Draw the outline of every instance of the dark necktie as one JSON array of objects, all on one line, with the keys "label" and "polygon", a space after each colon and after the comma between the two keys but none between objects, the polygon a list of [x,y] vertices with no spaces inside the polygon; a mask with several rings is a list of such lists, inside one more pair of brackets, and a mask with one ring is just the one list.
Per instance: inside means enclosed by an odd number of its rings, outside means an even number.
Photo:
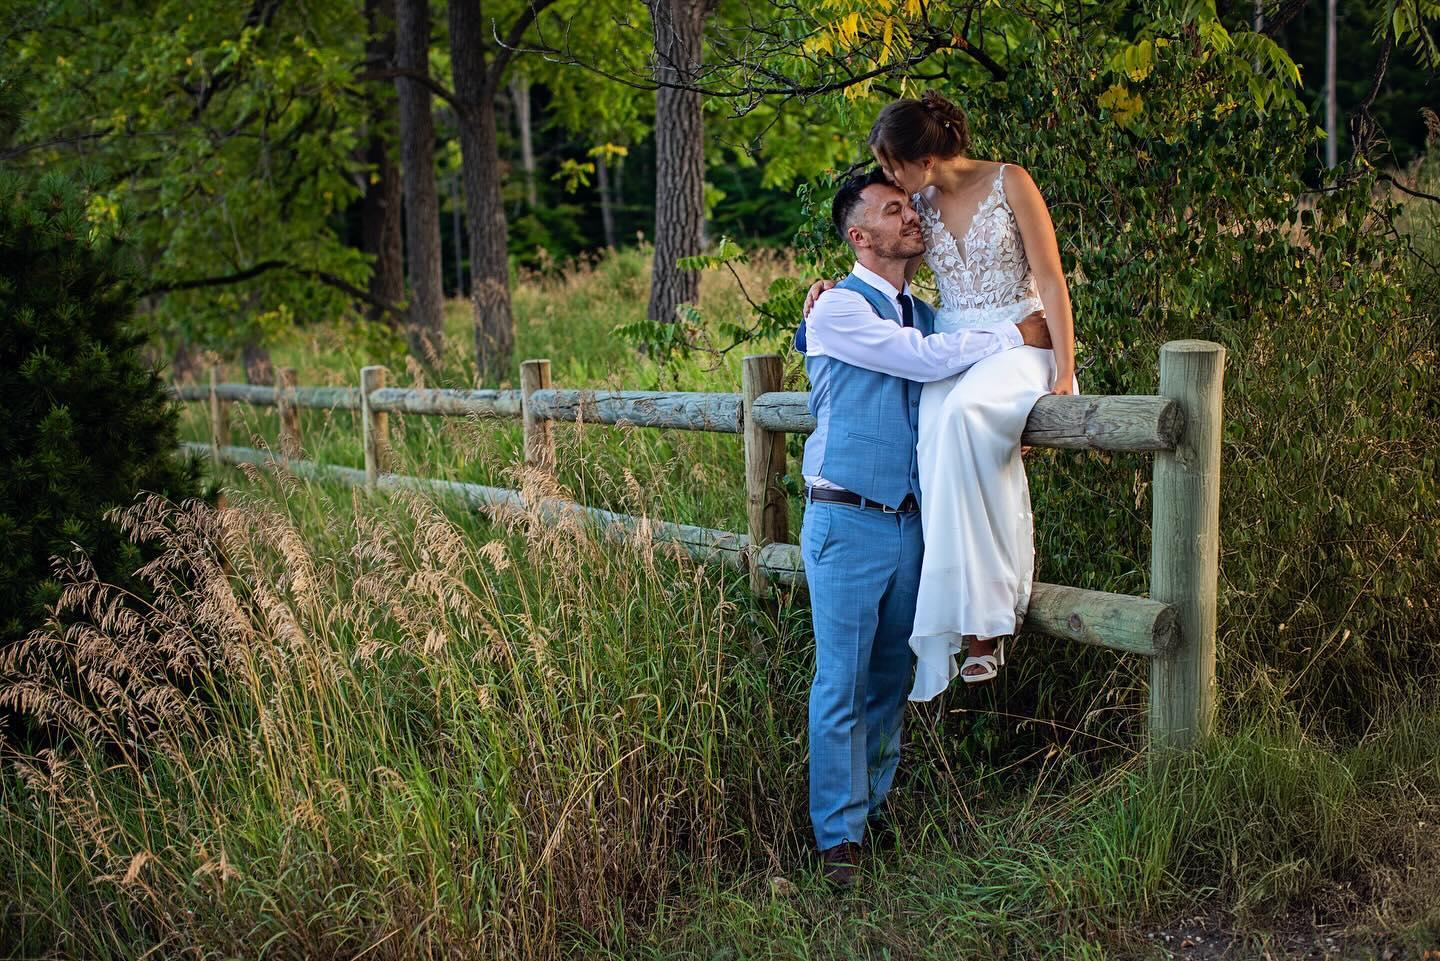
[{"label": "dark necktie", "polygon": [[914,326],[912,301],[909,295],[902,293],[898,295],[898,300],[901,307],[902,317],[902,326],[908,328]]}]

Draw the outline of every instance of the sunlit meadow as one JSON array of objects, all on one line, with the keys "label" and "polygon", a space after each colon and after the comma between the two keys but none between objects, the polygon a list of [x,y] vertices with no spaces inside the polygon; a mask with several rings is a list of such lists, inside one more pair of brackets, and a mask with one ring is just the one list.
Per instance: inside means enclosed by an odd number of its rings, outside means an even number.
[{"label": "sunlit meadow", "polygon": [[[134,537],[155,547],[146,596],[129,604],[76,557],[67,561],[61,620],[6,655],[2,700],[49,725],[51,748],[5,765],[0,867],[12,890],[0,904],[0,941],[13,957],[549,958],[572,957],[1145,957],[1148,931],[1184,913],[1211,912],[1263,947],[1267,920],[1289,912],[1396,930],[1417,950],[1440,936],[1440,887],[1413,868],[1438,859],[1440,705],[1421,695],[1380,713],[1369,735],[1338,744],[1318,736],[1280,701],[1225,722],[1225,736],[1193,756],[1152,767],[1141,752],[1143,664],[1102,651],[1092,655],[1102,694],[1049,715],[1012,713],[1003,692],[955,696],[913,713],[896,815],[905,849],[875,861],[857,894],[836,898],[807,868],[805,700],[810,668],[808,612],[800,602],[755,603],[740,575],[698,567],[663,543],[609,541],[592,529],[512,507],[479,512],[405,491],[375,495],[272,468],[221,471],[222,504],[143,501],[117,515]],[[519,426],[489,419],[392,417],[396,472],[555,494],[643,516],[744,530],[742,453],[736,436],[560,425],[557,477],[518,470]],[[668,368],[638,355],[609,331],[644,305],[644,257],[628,253],[519,285],[519,357],[550,357],[557,386],[736,390],[739,357],[698,357]],[[375,348],[338,325],[314,325],[275,352],[307,384],[352,384]],[[354,413],[305,411],[301,427],[306,458],[351,467],[363,463]],[[274,412],[236,407],[235,444],[275,444]],[[455,306],[446,386],[466,386],[464,308]],[[741,312],[744,301],[724,277],[707,276],[707,310]],[[207,441],[204,405],[189,405],[185,436]],[[777,259],[752,265],[745,281],[762,285],[786,265]],[[394,369],[391,382],[415,383],[419,372]]]}]

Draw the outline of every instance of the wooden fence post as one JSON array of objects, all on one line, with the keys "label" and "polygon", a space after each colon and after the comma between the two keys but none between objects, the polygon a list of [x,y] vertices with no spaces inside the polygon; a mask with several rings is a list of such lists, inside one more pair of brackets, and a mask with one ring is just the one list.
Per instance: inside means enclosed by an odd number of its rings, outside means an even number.
[{"label": "wooden fence post", "polygon": [[212,443],[212,458],[216,468],[222,465],[220,449],[230,444],[230,403],[219,398],[217,391],[218,386],[221,382],[223,368],[219,365],[213,365],[210,369],[210,392],[209,396]]},{"label": "wooden fence post", "polygon": [[360,391],[366,486],[372,489],[376,486],[379,474],[385,469],[388,458],[388,416],[386,412],[373,410],[370,405],[370,393],[387,385],[387,367],[376,365],[363,367],[360,372]]},{"label": "wooden fence post", "polygon": [[1176,606],[1180,639],[1174,650],[1151,659],[1149,722],[1152,746],[1158,749],[1188,748],[1210,732],[1215,708],[1215,661],[1219,535],[1219,504],[1222,425],[1222,390],[1225,350],[1220,345],[1196,339],[1167,342],[1160,351],[1159,393],[1180,403],[1185,415],[1184,431],[1175,450],[1156,454],[1152,495],[1152,598]]},{"label": "wooden fence post", "polygon": [[284,367],[277,370],[276,389],[276,399],[280,423],[280,445],[282,456],[286,458],[299,457],[300,451],[300,436],[298,420],[298,409],[295,402],[294,393],[297,383],[297,373],[294,368]]},{"label": "wooden fence post", "polygon": [[760,395],[781,390],[783,386],[783,364],[779,355],[749,355],[744,358],[742,370],[743,429],[746,472],[746,504],[751,553],[749,568],[752,593],[762,598],[769,592],[768,579],[759,562],[759,550],[767,544],[786,541],[788,537],[788,501],[780,480],[786,469],[785,434],[761,427],[750,414],[753,404]]},{"label": "wooden fence post", "polygon": [[553,439],[548,420],[535,414],[532,408],[531,397],[536,390],[551,388],[550,360],[545,359],[523,361],[520,367],[520,374],[525,464],[552,472],[555,467],[555,453]]}]

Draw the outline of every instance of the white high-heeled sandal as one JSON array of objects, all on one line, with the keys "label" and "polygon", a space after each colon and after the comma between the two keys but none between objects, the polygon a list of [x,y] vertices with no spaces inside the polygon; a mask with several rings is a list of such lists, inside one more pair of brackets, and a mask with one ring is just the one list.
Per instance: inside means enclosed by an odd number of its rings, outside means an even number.
[{"label": "white high-heeled sandal", "polygon": [[[984,683],[992,680],[998,675],[998,671],[1005,663],[1004,649],[1005,643],[1005,638],[1001,637],[996,644],[994,653],[977,656],[967,656],[959,668],[961,678],[966,684]],[[971,675],[964,673],[968,667],[978,665],[985,669],[984,673]]]}]

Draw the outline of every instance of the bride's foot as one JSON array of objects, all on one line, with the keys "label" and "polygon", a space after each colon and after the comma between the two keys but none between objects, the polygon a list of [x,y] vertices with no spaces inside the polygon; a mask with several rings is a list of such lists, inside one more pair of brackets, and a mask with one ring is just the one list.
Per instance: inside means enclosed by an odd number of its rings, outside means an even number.
[{"label": "bride's foot", "polygon": [[961,666],[960,673],[963,681],[970,684],[987,682],[996,677],[1000,667],[1004,665],[1004,639],[988,638],[984,639],[971,637],[968,644],[967,656]]}]

